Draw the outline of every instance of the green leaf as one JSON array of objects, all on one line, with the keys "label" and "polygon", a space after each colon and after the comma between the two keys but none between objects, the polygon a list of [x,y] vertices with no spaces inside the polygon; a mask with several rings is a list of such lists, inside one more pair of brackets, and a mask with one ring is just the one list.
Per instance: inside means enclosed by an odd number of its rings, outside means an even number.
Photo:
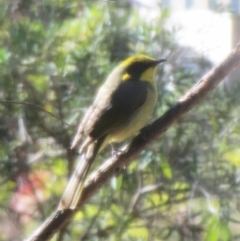
[{"label": "green leaf", "polygon": [[218,219],[217,217],[212,215],[209,221],[210,223],[211,224],[207,225],[206,231],[206,235],[204,241],[218,241],[219,233]]},{"label": "green leaf", "polygon": [[224,158],[235,166],[238,167],[240,167],[240,148],[235,148],[237,149],[234,149],[225,153],[224,156]]},{"label": "green leaf", "polygon": [[5,49],[4,48],[0,48],[0,64],[7,62],[10,56],[10,53]]},{"label": "green leaf", "polygon": [[229,241],[231,237],[231,233],[227,224],[228,223],[224,221],[226,220],[221,220],[218,216],[212,215],[211,215],[209,219],[209,223],[206,227],[205,237],[204,241],[220,241],[218,240],[225,241]]},{"label": "green leaf", "polygon": [[164,161],[162,162],[161,163],[162,172],[164,176],[165,177],[169,179],[173,178],[172,177],[172,171],[171,167],[168,162]]}]

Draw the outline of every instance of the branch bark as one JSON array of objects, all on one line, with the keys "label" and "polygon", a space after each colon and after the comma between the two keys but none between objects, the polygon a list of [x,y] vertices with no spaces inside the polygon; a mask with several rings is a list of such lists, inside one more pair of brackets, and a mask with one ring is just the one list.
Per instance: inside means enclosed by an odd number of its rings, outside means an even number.
[{"label": "branch bark", "polygon": [[[213,69],[206,75],[195,85],[181,98],[176,103],[176,104],[151,124],[145,127],[139,135],[135,137],[131,143],[123,149],[120,155],[108,159],[91,175],[85,184],[84,187],[81,200],[79,201],[78,208],[81,208],[100,188],[100,187],[127,165],[144,149],[151,144],[154,140],[158,138],[172,125],[182,117],[197,104],[205,98],[209,92],[211,92],[234,68],[240,64],[240,44],[238,44],[236,48],[229,54],[223,62]],[[71,218],[77,210],[57,210],[52,214],[32,236],[26,241],[44,241],[49,239],[59,230],[70,221]]]}]

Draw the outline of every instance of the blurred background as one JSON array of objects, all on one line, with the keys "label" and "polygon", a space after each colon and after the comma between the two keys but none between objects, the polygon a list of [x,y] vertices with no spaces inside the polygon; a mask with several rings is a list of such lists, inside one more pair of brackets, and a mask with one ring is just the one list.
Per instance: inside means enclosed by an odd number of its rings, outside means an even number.
[{"label": "blurred background", "polygon": [[[208,71],[223,60],[240,39],[240,0],[121,0],[55,0],[0,0],[0,172],[0,240],[20,241],[31,234],[56,208],[74,166],[75,157],[68,148],[77,126],[99,87],[113,67],[126,57],[140,52],[158,58],[167,58],[168,62],[158,69],[156,77],[159,91],[159,98],[152,120],[160,116],[169,108]],[[77,214],[71,224],[54,237],[53,240],[89,240],[186,241],[219,241],[240,240],[240,116],[239,112],[240,94],[240,67],[235,71],[206,98],[145,151],[124,170],[100,190]],[[110,147],[98,157],[92,170],[96,169],[105,158],[112,154]]]}]

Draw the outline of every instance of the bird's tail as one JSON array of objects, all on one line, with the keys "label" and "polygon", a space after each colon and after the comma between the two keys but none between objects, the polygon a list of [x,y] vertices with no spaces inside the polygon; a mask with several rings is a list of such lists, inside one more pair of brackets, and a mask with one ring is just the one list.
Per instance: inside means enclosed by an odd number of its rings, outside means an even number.
[{"label": "bird's tail", "polygon": [[72,175],[64,192],[60,201],[58,208],[58,210],[69,209],[76,209],[77,206],[81,197],[84,181],[96,156],[99,150],[104,139],[102,138],[97,141],[89,145],[87,152],[81,155],[75,170]]}]

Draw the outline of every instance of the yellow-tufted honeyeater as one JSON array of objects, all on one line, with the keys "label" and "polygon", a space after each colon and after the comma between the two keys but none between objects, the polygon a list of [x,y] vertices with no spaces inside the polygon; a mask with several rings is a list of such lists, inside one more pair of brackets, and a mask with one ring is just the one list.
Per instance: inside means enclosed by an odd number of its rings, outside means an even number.
[{"label": "yellow-tufted honeyeater", "polygon": [[[157,100],[157,88],[154,79],[154,75],[157,65],[165,61],[164,59],[160,59],[156,60],[144,55],[136,55],[126,59],[117,66],[110,74],[99,90],[95,100],[88,110],[83,119],[73,140],[71,148],[75,149],[80,146],[79,150],[81,157],[63,195],[59,205],[59,209],[75,209],[80,199],[84,180],[98,152],[105,148],[106,145],[111,142],[120,142],[128,137],[138,133],[141,128],[146,124],[152,112]],[[82,143],[83,136],[85,138]]]}]

